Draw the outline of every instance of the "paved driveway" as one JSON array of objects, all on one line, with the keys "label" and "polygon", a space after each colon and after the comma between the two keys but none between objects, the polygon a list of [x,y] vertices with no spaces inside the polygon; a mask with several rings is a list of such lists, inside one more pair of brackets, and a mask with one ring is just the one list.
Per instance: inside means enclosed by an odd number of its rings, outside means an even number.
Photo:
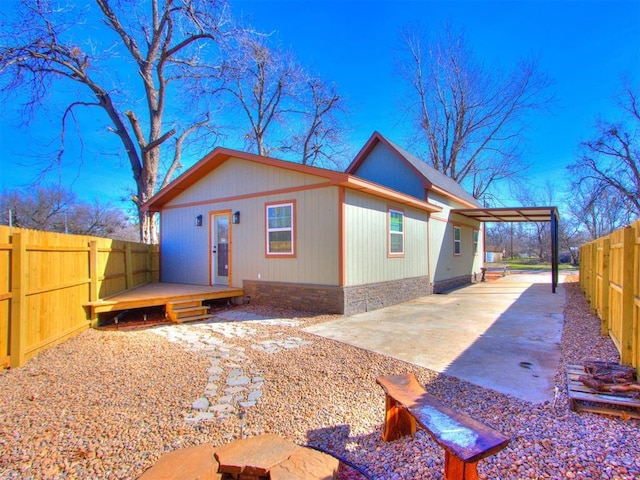
[{"label": "paved driveway", "polygon": [[[446,294],[431,295],[401,304],[308,327],[305,331],[379,353],[439,372],[534,403],[554,399],[555,374],[560,358],[560,344],[564,315],[565,293],[561,286],[555,294],[551,293],[551,275],[546,273],[510,275],[496,281],[475,284]],[[561,274],[560,283],[566,277]]]}]

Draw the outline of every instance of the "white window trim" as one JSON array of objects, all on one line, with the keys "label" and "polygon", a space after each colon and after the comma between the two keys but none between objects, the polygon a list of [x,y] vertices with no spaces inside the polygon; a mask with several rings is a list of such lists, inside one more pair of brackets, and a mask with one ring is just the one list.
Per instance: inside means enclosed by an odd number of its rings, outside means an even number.
[{"label": "white window trim", "polygon": [[[265,209],[266,243],[266,252],[267,256],[286,256],[290,257],[295,255],[295,234],[294,230],[295,224],[295,207],[293,202],[282,202],[284,203],[271,204],[267,204]],[[291,227],[275,228],[269,228],[269,210],[273,208],[284,207],[288,206],[291,210]],[[270,247],[269,234],[272,232],[281,232],[284,231],[289,231],[291,234],[291,250],[286,252],[274,252],[270,251]]]},{"label": "white window trim", "polygon": [[478,255],[479,251],[479,245],[480,233],[479,229],[474,229],[473,232],[473,243],[474,255]]},{"label": "white window trim", "polygon": [[[462,230],[460,226],[453,225],[453,254],[454,256],[458,256],[462,255]],[[459,231],[459,240],[456,240],[456,230]],[[456,245],[458,245],[458,250],[456,253]]]},{"label": "white window trim", "polygon": [[[405,212],[394,208],[389,208],[388,211],[387,227],[388,229],[388,256],[404,256],[405,252],[405,237],[404,233],[405,221]],[[396,232],[391,230],[391,214],[394,213],[402,215],[402,231]],[[402,252],[391,252],[392,244],[392,240],[391,242],[392,235],[400,235],[402,240]]]}]

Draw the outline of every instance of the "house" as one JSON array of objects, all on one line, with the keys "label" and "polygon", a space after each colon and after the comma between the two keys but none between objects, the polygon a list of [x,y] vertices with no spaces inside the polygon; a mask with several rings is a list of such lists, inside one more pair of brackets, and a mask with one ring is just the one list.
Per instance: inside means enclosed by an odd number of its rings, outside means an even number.
[{"label": "house", "polygon": [[483,223],[452,211],[456,209],[474,209],[480,207],[479,202],[456,182],[379,134],[375,132],[345,172],[423,200],[441,209],[430,216],[428,230],[429,271],[434,293],[439,293],[469,283],[472,275],[480,273],[483,264]]},{"label": "house", "polygon": [[346,172],[338,172],[221,148],[215,149],[145,204],[145,210],[160,213],[160,277],[162,282],[242,287],[246,300],[312,311],[353,314],[401,302],[470,281],[473,274],[480,271],[482,252],[480,223],[451,213],[452,208],[477,206],[476,202],[456,184],[391,143],[375,132]]},{"label": "house", "polygon": [[505,253],[505,249],[501,247],[497,246],[485,246],[485,251],[486,263],[502,263]]}]

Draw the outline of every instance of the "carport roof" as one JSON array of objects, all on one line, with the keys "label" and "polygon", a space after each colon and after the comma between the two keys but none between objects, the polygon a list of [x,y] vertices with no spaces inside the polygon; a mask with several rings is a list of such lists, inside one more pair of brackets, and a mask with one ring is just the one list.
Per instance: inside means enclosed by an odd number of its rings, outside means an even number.
[{"label": "carport roof", "polygon": [[558,283],[558,256],[559,216],[557,208],[553,206],[547,206],[545,207],[519,207],[485,208],[457,209],[452,210],[452,212],[483,222],[550,222],[551,226],[552,281],[552,292],[555,293]]},{"label": "carport roof", "polygon": [[487,208],[456,209],[452,212],[483,222],[551,222],[553,216],[557,222],[559,218],[557,207],[552,206],[546,206],[542,207],[509,207]]}]

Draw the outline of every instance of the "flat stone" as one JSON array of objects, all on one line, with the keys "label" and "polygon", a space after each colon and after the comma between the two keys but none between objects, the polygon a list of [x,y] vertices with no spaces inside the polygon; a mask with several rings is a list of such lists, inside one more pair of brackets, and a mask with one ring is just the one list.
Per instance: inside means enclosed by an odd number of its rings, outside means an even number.
[{"label": "flat stone", "polygon": [[239,386],[234,386],[232,387],[227,387],[223,389],[224,392],[231,395],[235,394],[239,392],[243,392],[247,389],[245,387]]},{"label": "flat stone", "polygon": [[185,420],[186,421],[190,423],[197,423],[202,420],[212,420],[216,417],[214,413],[198,411],[199,412],[196,412],[194,416],[190,417],[186,417]]},{"label": "flat stone", "polygon": [[[267,476],[272,468],[288,459],[292,454],[302,448],[274,434],[266,434],[239,440],[217,448],[214,454],[216,459],[219,463],[219,473],[225,473]],[[314,477],[318,479],[323,477]]]},{"label": "flat stone", "polygon": [[229,386],[236,386],[245,385],[251,382],[250,378],[246,376],[238,376],[234,377],[231,377],[227,378],[226,384]]},{"label": "flat stone", "polygon": [[193,409],[198,410],[205,410],[209,407],[210,403],[208,399],[204,397],[202,397],[193,402],[192,407]]},{"label": "flat stone", "polygon": [[270,480],[315,480],[319,479],[326,480],[333,480],[337,479],[339,465],[339,461],[335,458],[327,454],[308,448],[301,448],[295,452],[286,460],[270,469]]},{"label": "flat stone", "polygon": [[219,466],[214,454],[214,447],[211,443],[206,443],[201,445],[173,451],[161,456],[157,463],[143,473],[138,480],[222,480],[222,475],[218,472]]},{"label": "flat stone", "polygon": [[234,407],[232,405],[228,404],[217,404],[209,407],[209,411],[213,412],[222,413],[227,412],[234,411]]},{"label": "flat stone", "polygon": [[261,397],[263,393],[262,392],[261,390],[256,390],[249,393],[248,398],[249,401],[254,401]]},{"label": "flat stone", "polygon": [[256,402],[254,401],[239,401],[238,404],[240,406],[243,408],[248,408],[252,407],[256,405]]}]

